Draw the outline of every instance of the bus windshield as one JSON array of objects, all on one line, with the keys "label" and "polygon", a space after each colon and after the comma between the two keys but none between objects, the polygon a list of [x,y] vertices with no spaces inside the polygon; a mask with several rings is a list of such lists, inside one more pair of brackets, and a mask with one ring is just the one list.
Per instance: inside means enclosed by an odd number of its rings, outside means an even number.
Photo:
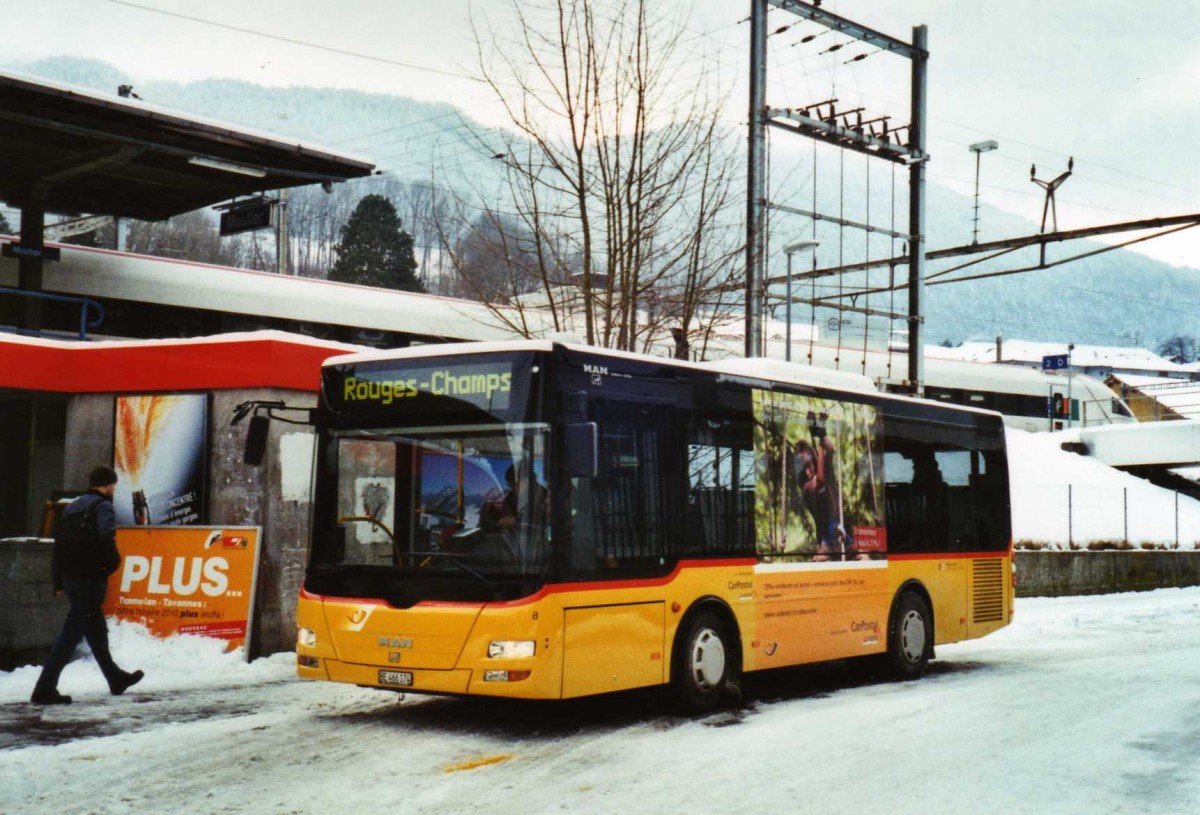
[{"label": "bus windshield", "polygon": [[314,547],[311,566],[405,567],[431,576],[444,571],[468,574],[483,579],[540,575],[549,565],[550,523],[546,468],[547,426],[511,424],[503,426],[446,426],[404,430],[340,431],[331,436],[329,458],[336,465],[330,492],[335,492],[337,531],[332,546]]}]

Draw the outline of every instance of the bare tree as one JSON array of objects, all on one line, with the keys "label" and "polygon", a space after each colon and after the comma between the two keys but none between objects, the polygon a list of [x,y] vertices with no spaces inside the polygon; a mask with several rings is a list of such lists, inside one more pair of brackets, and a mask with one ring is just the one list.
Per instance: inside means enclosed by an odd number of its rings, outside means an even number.
[{"label": "bare tree", "polygon": [[[484,39],[482,23],[474,27],[481,73],[502,104],[515,131],[498,150],[490,135],[480,137],[481,148],[503,162],[505,177],[500,208],[507,219],[534,236],[530,262],[522,262],[522,275],[510,276],[509,296],[490,299],[508,312],[504,318],[528,327],[533,321],[511,315],[511,307],[539,307],[546,317],[539,323],[560,330],[580,330],[588,343],[639,351],[668,333],[681,334],[684,346],[705,336],[707,322],[730,304],[712,300],[708,293],[735,276],[741,234],[729,204],[733,153],[719,136],[717,99],[704,80],[706,66],[680,56],[679,43],[687,39],[682,20],[653,14],[650,0],[543,0],[541,4],[508,0],[516,26],[512,41]],[[524,289],[528,273],[536,278],[537,297]],[[512,231],[494,230],[491,240],[503,241]],[[454,268],[463,275],[468,267],[457,257]]]},{"label": "bare tree", "polygon": [[456,216],[450,204],[452,195],[438,184],[436,174],[431,174],[429,181],[403,181],[392,176],[385,176],[381,191],[391,199],[413,236],[419,277],[426,291],[447,294],[453,289],[445,268],[446,237],[456,235],[463,225],[449,223]]},{"label": "bare tree", "polygon": [[1197,338],[1189,335],[1175,335],[1160,342],[1156,350],[1158,355],[1178,364],[1187,364],[1197,360]]},{"label": "bare tree", "polygon": [[334,248],[339,239],[341,228],[345,225],[358,201],[369,191],[362,183],[335,184],[328,192],[317,185],[294,189],[289,193],[288,209],[289,246],[292,254],[290,266],[300,276],[326,279],[335,261]]},{"label": "bare tree", "polygon": [[517,220],[488,209],[469,224],[454,248],[453,256],[458,265],[453,287],[448,294],[482,301],[508,304],[513,298],[532,293],[538,289],[541,277],[536,252],[536,237]]}]

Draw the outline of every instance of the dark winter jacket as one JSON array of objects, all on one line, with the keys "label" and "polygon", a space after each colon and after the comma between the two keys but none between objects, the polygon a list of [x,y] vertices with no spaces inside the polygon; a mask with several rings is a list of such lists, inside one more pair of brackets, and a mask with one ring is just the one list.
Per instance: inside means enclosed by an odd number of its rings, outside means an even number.
[{"label": "dark winter jacket", "polygon": [[115,543],[116,521],[112,500],[92,489],[63,508],[63,516],[90,512],[93,516],[93,540],[81,551],[73,552],[56,539],[52,559],[52,575],[55,592],[62,589],[62,579],[64,575],[78,577],[102,579],[116,571],[120,564],[120,557]]}]

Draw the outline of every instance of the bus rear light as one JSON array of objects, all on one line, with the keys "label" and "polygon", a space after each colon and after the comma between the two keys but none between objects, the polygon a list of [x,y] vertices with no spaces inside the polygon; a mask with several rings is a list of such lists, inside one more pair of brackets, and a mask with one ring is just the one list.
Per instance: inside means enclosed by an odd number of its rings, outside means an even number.
[{"label": "bus rear light", "polygon": [[530,675],[531,671],[488,670],[484,674],[484,682],[515,682],[527,679]]},{"label": "bus rear light", "polygon": [[536,649],[535,642],[530,640],[522,641],[492,641],[488,647],[487,658],[496,659],[529,658],[534,656]]}]

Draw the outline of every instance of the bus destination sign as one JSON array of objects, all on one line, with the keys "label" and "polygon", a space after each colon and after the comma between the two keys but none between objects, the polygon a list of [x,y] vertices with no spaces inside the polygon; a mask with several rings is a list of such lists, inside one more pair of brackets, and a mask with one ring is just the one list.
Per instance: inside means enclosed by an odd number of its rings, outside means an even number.
[{"label": "bus destination sign", "polygon": [[404,368],[391,366],[378,370],[351,368],[337,370],[329,382],[328,396],[346,406],[378,407],[401,406],[420,395],[456,399],[487,410],[506,410],[509,406],[513,383],[512,363],[459,363],[443,360],[431,365],[427,362]]}]

